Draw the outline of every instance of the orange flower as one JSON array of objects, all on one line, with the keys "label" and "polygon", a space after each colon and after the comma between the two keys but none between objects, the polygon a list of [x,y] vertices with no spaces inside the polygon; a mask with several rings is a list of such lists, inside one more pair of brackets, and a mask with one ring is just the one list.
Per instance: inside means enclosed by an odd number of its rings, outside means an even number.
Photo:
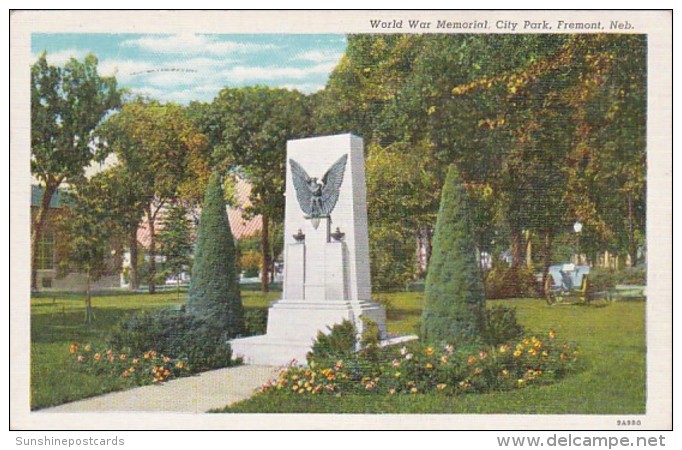
[{"label": "orange flower", "polygon": [[127,370],[125,370],[122,375],[124,377],[129,377],[130,375],[129,371]]},{"label": "orange flower", "polygon": [[477,360],[475,356],[471,355],[470,357],[469,355],[468,362],[469,364],[473,364],[476,363]]},{"label": "orange flower", "polygon": [[549,334],[548,334],[550,339],[554,339],[556,336],[556,331],[554,329],[550,329]]},{"label": "orange flower", "polygon": [[79,344],[75,343],[73,343],[72,345],[71,343],[69,350],[72,354],[77,352],[79,348]]},{"label": "orange flower", "polygon": [[99,361],[101,359],[101,355],[98,353],[96,353],[93,358],[94,358],[95,361]]},{"label": "orange flower", "polygon": [[434,350],[433,349],[432,347],[428,347],[424,350],[424,354],[428,356],[432,355]]},{"label": "orange flower", "polygon": [[479,356],[481,360],[485,359],[488,355],[488,352],[484,350],[479,352]]},{"label": "orange flower", "polygon": [[165,356],[163,358],[163,362],[166,363],[168,363],[170,360],[170,358]]},{"label": "orange flower", "polygon": [[135,358],[132,360],[133,364],[138,364],[139,362],[139,358]]},{"label": "orange flower", "polygon": [[125,354],[121,354],[119,357],[122,361],[127,359],[127,355]]}]

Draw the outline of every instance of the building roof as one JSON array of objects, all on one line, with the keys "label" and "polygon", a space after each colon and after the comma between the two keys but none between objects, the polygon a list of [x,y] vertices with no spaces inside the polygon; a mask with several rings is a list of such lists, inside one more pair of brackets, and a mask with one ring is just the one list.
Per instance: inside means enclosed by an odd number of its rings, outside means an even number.
[{"label": "building roof", "polygon": [[[237,178],[235,186],[235,192],[237,207],[227,207],[227,211],[228,219],[233,236],[237,240],[258,236],[262,228],[262,215],[250,216],[246,211],[251,205],[249,198],[251,191],[251,184],[247,181],[241,178]],[[138,241],[144,248],[148,248],[151,240],[151,235],[148,222],[145,217],[138,228],[137,237]],[[158,220],[155,224],[155,232],[158,234],[163,228],[163,220]],[[161,216],[164,215],[162,210]]]}]

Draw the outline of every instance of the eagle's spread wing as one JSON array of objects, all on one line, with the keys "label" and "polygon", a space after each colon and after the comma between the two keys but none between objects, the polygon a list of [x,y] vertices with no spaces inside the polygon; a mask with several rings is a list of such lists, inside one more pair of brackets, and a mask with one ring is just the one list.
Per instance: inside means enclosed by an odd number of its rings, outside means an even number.
[{"label": "eagle's spread wing", "polygon": [[292,178],[298,201],[302,211],[307,215],[312,215],[312,210],[311,203],[312,193],[308,187],[311,180],[306,172],[297,162],[292,159],[288,159],[291,167]]},{"label": "eagle's spread wing", "polygon": [[347,156],[347,153],[337,160],[328,170],[324,175],[322,179],[323,184],[322,193],[322,215],[329,215],[334,208],[339,196],[339,190],[343,181]]}]

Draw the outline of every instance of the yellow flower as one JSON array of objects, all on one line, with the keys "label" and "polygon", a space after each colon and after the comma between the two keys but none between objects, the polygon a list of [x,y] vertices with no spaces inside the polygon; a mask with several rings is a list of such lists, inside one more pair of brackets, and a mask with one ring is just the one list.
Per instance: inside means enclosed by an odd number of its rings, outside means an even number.
[{"label": "yellow flower", "polygon": [[528,350],[528,353],[532,355],[536,355],[538,353],[537,350],[533,347]]},{"label": "yellow flower", "polygon": [[394,376],[396,377],[394,378],[400,378],[401,374],[400,372],[395,372]]},{"label": "yellow flower", "polygon": [[125,354],[121,354],[119,358],[121,359],[119,360],[123,360],[122,361],[127,359],[127,355]]},{"label": "yellow flower", "polygon": [[396,389],[395,388],[391,388],[390,390],[389,388],[389,393],[390,395],[394,395],[396,393]]},{"label": "yellow flower", "polygon": [[522,353],[521,350],[516,350],[513,354],[513,356],[517,358],[521,356]]},{"label": "yellow flower", "polygon": [[184,362],[180,361],[179,361],[176,363],[176,367],[180,369],[184,368],[185,366]]},{"label": "yellow flower", "polygon": [[101,355],[99,353],[95,353],[95,355],[93,357],[95,361],[99,361],[101,359]]},{"label": "yellow flower", "polygon": [[419,390],[415,387],[413,387],[412,389],[411,387],[410,393],[412,394],[416,394],[418,391]]},{"label": "yellow flower", "polygon": [[439,390],[443,390],[448,386],[445,383],[441,383],[437,385],[437,389]]},{"label": "yellow flower", "polygon": [[424,354],[428,356],[432,355],[434,350],[433,349],[432,347],[428,347],[424,350]]},{"label": "yellow flower", "polygon": [[84,348],[84,349],[86,352],[90,352],[92,348],[90,344],[87,344]]},{"label": "yellow flower", "polygon": [[81,355],[80,354],[77,358],[78,363],[79,362],[83,362],[84,361],[84,357]]},{"label": "yellow flower", "polygon": [[479,356],[481,360],[485,359],[488,355],[488,352],[484,350],[479,352]]},{"label": "yellow flower", "polygon": [[441,362],[443,363],[447,363],[448,361],[448,357],[447,355],[443,355],[442,357],[441,355]]},{"label": "yellow flower", "polygon": [[524,345],[530,345],[530,340],[528,339],[524,339],[523,342]]},{"label": "yellow flower", "polygon": [[427,368],[425,369],[432,369],[433,367],[434,366],[430,363],[427,363],[425,367]]},{"label": "yellow flower", "polygon": [[482,373],[482,369],[479,367],[477,367],[474,372],[475,375],[480,375]]},{"label": "yellow flower", "polygon": [[509,376],[509,371],[507,369],[503,369],[501,373],[502,373],[502,374],[505,378]]},{"label": "yellow flower", "polygon": [[517,381],[517,385],[520,387],[522,387],[524,385],[525,381],[522,379],[518,379]]},{"label": "yellow flower", "polygon": [[135,372],[135,367],[131,367],[127,370],[131,373]]},{"label": "yellow flower", "polygon": [[70,345],[70,349],[69,350],[72,354],[77,352],[80,344],[74,343]]},{"label": "yellow flower", "polygon": [[132,360],[133,364],[138,364],[139,362],[139,358],[135,358]]},{"label": "yellow flower", "polygon": [[506,353],[510,349],[509,345],[506,345],[506,344],[499,347],[499,352],[502,353]]},{"label": "yellow flower", "polygon": [[124,377],[129,377],[130,373],[129,374],[128,370],[125,370],[122,375]]},{"label": "yellow flower", "polygon": [[556,331],[554,329],[550,329],[549,333],[548,335],[550,339],[554,339],[556,336]]}]

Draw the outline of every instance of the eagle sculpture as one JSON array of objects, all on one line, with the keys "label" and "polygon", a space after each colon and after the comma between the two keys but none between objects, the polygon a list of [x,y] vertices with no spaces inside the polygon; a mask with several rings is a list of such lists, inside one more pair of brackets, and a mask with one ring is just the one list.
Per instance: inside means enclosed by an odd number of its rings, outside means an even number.
[{"label": "eagle sculpture", "polygon": [[294,159],[289,159],[292,175],[293,182],[300,207],[305,214],[305,219],[310,219],[314,228],[317,229],[321,218],[329,217],[337,202],[339,195],[339,190],[343,180],[347,158],[347,154],[341,157],[329,168],[320,181],[316,178],[311,178],[303,168]]}]

